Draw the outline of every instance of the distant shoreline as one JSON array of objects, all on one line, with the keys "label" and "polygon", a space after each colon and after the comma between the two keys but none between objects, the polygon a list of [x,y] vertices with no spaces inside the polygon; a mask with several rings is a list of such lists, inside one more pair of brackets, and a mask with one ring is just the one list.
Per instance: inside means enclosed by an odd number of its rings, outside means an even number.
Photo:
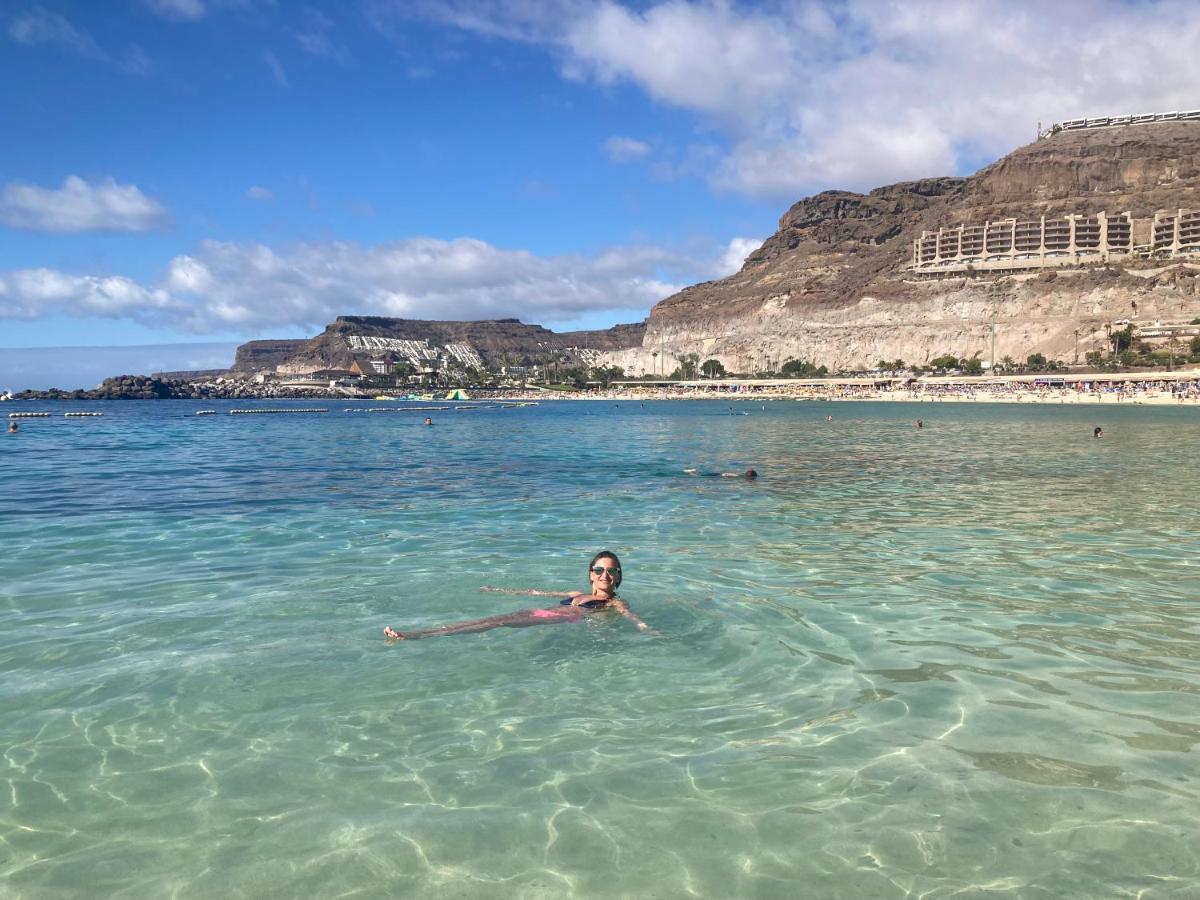
[{"label": "distant shoreline", "polygon": [[[796,380],[723,380],[658,384],[650,382],[629,383],[580,391],[558,391],[526,388],[494,389],[466,388],[472,400],[521,401],[566,400],[621,402],[680,400],[944,403],[948,402],[1098,405],[1113,404],[1200,406],[1200,369],[1161,373],[1100,373],[1024,376],[960,376],[930,377],[919,380],[893,376]],[[393,402],[405,399],[399,389],[334,387],[293,387],[283,383],[264,383],[222,378],[211,381],[176,381],[134,376],[111,378],[95,391],[34,391],[10,396],[6,402],[171,399],[212,401],[227,400],[332,400]],[[422,392],[434,402],[448,402],[440,396],[450,388]]]}]

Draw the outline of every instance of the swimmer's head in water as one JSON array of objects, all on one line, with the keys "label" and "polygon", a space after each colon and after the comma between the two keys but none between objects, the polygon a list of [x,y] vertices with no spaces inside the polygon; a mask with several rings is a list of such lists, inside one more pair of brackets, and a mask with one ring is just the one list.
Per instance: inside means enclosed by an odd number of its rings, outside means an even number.
[{"label": "swimmer's head in water", "polygon": [[755,479],[759,476],[755,469],[750,468],[744,473],[744,477],[748,479]]},{"label": "swimmer's head in water", "polygon": [[[589,578],[592,584],[603,588],[607,587],[615,592],[620,585],[622,580],[621,564],[616,554],[610,551],[604,550],[596,554],[590,561],[588,569]],[[594,570],[599,566],[603,571],[598,575]]]},{"label": "swimmer's head in water", "polygon": [[1102,434],[1102,428],[1097,425],[1094,429],[1094,437],[1100,437]]}]

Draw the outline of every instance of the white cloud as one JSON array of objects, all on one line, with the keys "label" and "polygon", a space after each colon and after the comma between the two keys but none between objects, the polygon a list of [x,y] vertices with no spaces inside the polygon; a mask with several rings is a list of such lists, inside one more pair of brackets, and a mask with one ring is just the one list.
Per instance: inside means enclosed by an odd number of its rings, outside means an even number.
[{"label": "white cloud", "polygon": [[1183,0],[1083,0],[1050,5],[1037,0],[1011,0],[1002,8],[984,2],[829,0],[755,6],[724,0],[669,0],[635,8],[607,0],[546,4],[454,0],[375,4],[493,38],[541,45],[559,59],[565,78],[634,85],[657,102],[693,112],[722,138],[722,160],[707,169],[713,187],[782,200],[828,188],[867,189],[902,179],[963,173],[979,160],[995,158],[1034,138],[1036,125],[1080,116],[1195,108],[1200,77],[1200,4]]},{"label": "white cloud", "polygon": [[143,0],[146,6],[162,17],[178,21],[196,21],[204,17],[206,10],[203,0]]},{"label": "white cloud", "polygon": [[269,50],[264,50],[262,56],[264,62],[267,66],[277,84],[282,87],[287,88],[290,84],[285,70],[275,54]]},{"label": "white cloud", "polygon": [[624,79],[635,82],[656,99],[685,108],[740,118],[748,106],[759,107],[791,86],[794,76],[789,34],[767,17],[737,10],[730,4],[661,3],[640,13],[611,2],[601,2],[568,26],[562,38],[570,54],[568,74],[593,77],[604,84]]},{"label": "white cloud", "polygon": [[730,240],[721,256],[716,268],[716,277],[722,278],[735,273],[741,269],[747,257],[762,245],[763,240],[758,238],[748,238],[736,237]]},{"label": "white cloud", "polygon": [[163,289],[149,289],[124,276],[74,276],[43,268],[0,273],[0,318],[32,319],[50,315],[64,315],[78,317],[124,318],[140,321],[160,321],[172,314],[179,315],[184,305]]},{"label": "white cloud", "polygon": [[262,202],[273,200],[273,193],[267,188],[257,185],[249,187],[245,193],[245,198]]},{"label": "white cloud", "polygon": [[125,278],[80,277],[44,269],[0,273],[0,318],[34,318],[47,315],[118,316],[141,321],[164,321],[195,333],[274,330],[311,332],[343,314],[367,314],[430,319],[473,319],[517,317],[530,322],[569,321],[591,312],[637,309],[648,310],[654,303],[713,271],[715,263],[648,246],[613,247],[593,256],[571,255],[541,257],[524,250],[502,249],[476,239],[441,240],[421,237],[371,246],[342,242],[303,244],[280,250],[256,243],[203,242],[193,254],[174,257],[159,285],[144,286]]},{"label": "white cloud", "polygon": [[651,151],[649,144],[630,137],[620,136],[611,136],[604,141],[603,148],[606,155],[611,162],[618,163],[634,162],[643,158]]},{"label": "white cloud", "polygon": [[107,55],[89,34],[75,26],[62,15],[39,8],[35,9],[11,21],[8,31],[10,37],[17,42],[32,46],[42,44],[55,44],[67,47],[82,55],[97,59],[106,59]]},{"label": "white cloud", "polygon": [[0,191],[0,222],[14,228],[52,232],[119,231],[141,232],[164,226],[168,223],[168,212],[159,202],[145,195],[135,185],[120,185],[111,176],[91,184],[74,174],[66,178],[61,188],[51,189],[11,182]]}]

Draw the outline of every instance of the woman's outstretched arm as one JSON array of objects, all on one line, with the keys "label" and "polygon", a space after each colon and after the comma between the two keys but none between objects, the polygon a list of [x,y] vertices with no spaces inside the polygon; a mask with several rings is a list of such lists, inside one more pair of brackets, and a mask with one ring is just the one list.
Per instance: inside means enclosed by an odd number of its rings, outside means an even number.
[{"label": "woman's outstretched arm", "polygon": [[626,602],[618,598],[614,598],[613,603],[614,608],[624,617],[634,622],[639,630],[648,631],[657,635],[660,633],[651,629],[649,625],[631,610]]}]

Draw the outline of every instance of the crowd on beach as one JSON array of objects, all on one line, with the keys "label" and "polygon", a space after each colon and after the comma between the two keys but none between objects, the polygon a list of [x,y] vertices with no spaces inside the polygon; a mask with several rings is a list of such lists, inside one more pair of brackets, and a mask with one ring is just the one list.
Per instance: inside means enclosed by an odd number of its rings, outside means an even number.
[{"label": "crowd on beach", "polygon": [[[866,391],[854,391],[852,396],[862,399],[946,400],[991,400],[1025,402],[1147,402],[1200,402],[1200,379],[1188,381],[1111,381],[1082,379],[1038,382],[964,383],[929,384],[917,382],[879,387],[871,386]],[[844,395],[839,399],[851,399]]]},{"label": "crowd on beach", "polygon": [[1059,403],[1097,403],[1200,404],[1200,374],[1186,378],[1137,380],[1096,376],[1014,380],[979,379],[942,379],[927,381],[892,379],[848,379],[823,382],[739,382],[715,381],[710,384],[634,385],[615,383],[608,388],[574,392],[541,390],[533,388],[505,390],[488,395],[500,399],[581,399],[627,401],[674,399],[783,399],[833,401],[895,401],[918,402],[959,401]]}]

